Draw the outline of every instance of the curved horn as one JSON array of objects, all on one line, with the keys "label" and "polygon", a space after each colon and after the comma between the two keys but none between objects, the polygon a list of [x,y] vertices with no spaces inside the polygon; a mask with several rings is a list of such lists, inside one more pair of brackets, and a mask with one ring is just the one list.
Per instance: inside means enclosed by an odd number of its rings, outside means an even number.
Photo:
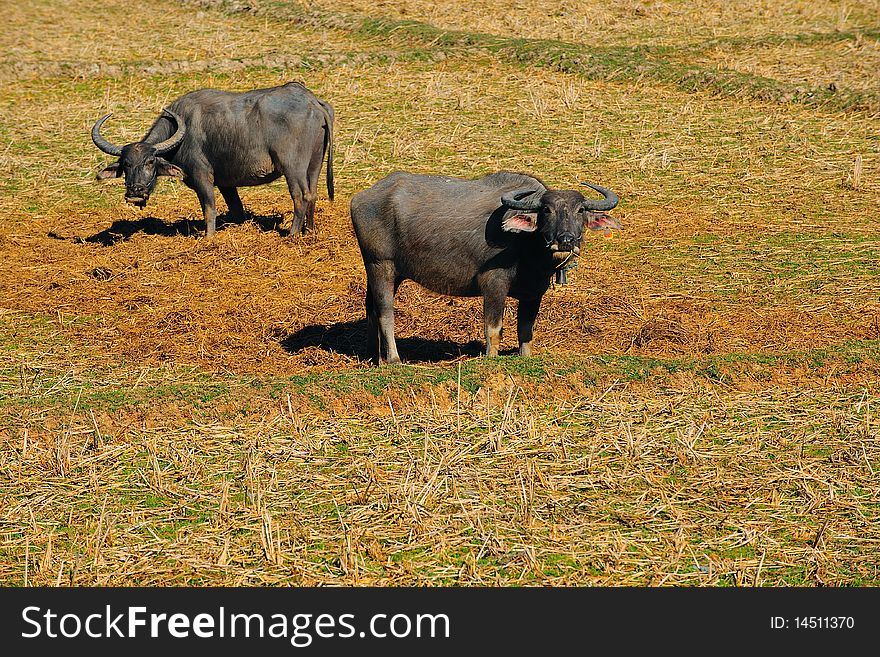
[{"label": "curved horn", "polygon": [[583,207],[589,210],[600,211],[604,211],[612,209],[618,204],[619,200],[618,196],[612,191],[599,185],[587,182],[581,182],[582,185],[589,187],[603,195],[603,200],[594,200],[586,199],[583,203]]},{"label": "curved horn", "polygon": [[172,136],[165,140],[154,145],[157,155],[163,154],[171,150],[181,142],[186,133],[186,127],[183,121],[179,115],[168,109],[164,109],[163,113],[172,119],[176,125],[176,131]]},{"label": "curved horn", "polygon": [[531,189],[521,189],[503,194],[501,198],[503,204],[512,209],[527,211],[536,211],[540,206],[540,201],[541,197],[546,190],[542,189],[537,190]]},{"label": "curved horn", "polygon": [[121,156],[122,148],[115,145],[106,140],[100,133],[101,128],[104,123],[112,114],[107,114],[96,122],[93,127],[91,133],[91,137],[95,145],[103,152],[116,157]]}]

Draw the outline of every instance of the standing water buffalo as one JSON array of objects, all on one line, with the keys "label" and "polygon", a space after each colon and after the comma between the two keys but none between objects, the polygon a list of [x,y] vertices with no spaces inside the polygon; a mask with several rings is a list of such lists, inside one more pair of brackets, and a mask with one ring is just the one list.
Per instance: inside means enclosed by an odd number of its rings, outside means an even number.
[{"label": "standing water buffalo", "polygon": [[548,189],[539,179],[523,173],[501,172],[473,180],[395,172],[351,198],[351,217],[365,264],[367,279],[366,303],[368,352],[376,364],[383,362],[379,335],[383,337],[387,363],[400,362],[394,335],[393,303],[397,287],[408,278],[431,290],[448,295],[483,297],[487,356],[498,354],[506,296],[519,299],[517,326],[520,355],[530,356],[534,322],[553,273],[579,253],[583,229],[604,230],[623,228],[617,220],[603,212],[617,206],[618,198],[613,192],[598,185],[581,183],[603,194],[603,200],[589,200],[577,191]]},{"label": "standing water buffalo", "polygon": [[327,186],[329,197],[333,201],[333,109],[301,84],[292,82],[282,86],[239,93],[208,89],[191,92],[172,102],[140,141],[119,148],[102,137],[101,129],[109,114],[98,120],[92,128],[92,139],[99,149],[120,159],[96,174],[99,180],[124,176],[127,202],[144,208],[159,175],[178,177],[198,194],[209,237],[216,231],[216,211],[214,186],[218,187],[232,216],[241,219],[245,213],[236,187],[258,185],[271,182],[284,175],[294,206],[294,216],[290,231],[291,235],[313,228],[318,178],[325,154],[327,158]]}]

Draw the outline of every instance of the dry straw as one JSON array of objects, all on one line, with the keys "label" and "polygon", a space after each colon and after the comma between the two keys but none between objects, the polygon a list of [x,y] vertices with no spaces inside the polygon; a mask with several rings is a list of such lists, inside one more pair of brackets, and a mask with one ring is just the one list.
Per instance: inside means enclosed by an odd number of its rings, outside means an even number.
[{"label": "dry straw", "polygon": [[[856,585],[877,583],[877,324],[876,154],[870,117],[683,92],[648,83],[592,81],[546,69],[525,69],[485,57],[419,58],[343,30],[289,25],[267,17],[204,11],[187,34],[169,30],[193,10],[167,1],[129,42],[125,5],[103,5],[100,38],[85,42],[46,29],[63,9],[70,30],[95,23],[91,4],[60,0],[10,9],[4,79],[0,270],[4,291],[0,365],[0,581],[28,585],[785,585]],[[397,323],[406,366],[375,371],[364,362],[364,276],[346,205],[351,195],[395,167],[473,177],[498,168],[530,168],[556,186],[574,186],[585,173],[619,190],[624,233],[607,242],[589,237],[570,285],[549,290],[538,321],[538,360],[472,361],[482,348],[479,301],[438,296],[407,282],[399,292]],[[197,201],[188,189],[162,180],[154,203],[144,215],[121,204],[119,186],[97,187],[92,175],[103,161],[88,142],[88,126],[106,109],[115,111],[115,139],[135,138],[169,99],[198,85],[244,87],[273,84],[301,76],[338,108],[338,202],[319,202],[316,234],[287,240],[276,229],[290,219],[283,185],[244,190],[251,218],[204,240]],[[715,26],[667,21],[676,6],[628,3],[590,18],[603,40],[665,25],[725,37],[737,12],[720,11]],[[825,8],[792,1],[765,19],[742,11],[740,36],[776,32],[795,10],[817,31],[839,19]],[[158,32],[170,38],[154,69],[140,60]],[[514,348],[515,303],[510,303],[504,347]],[[554,28],[584,35],[565,10]],[[861,25],[861,4],[844,16],[848,28]],[[529,5],[516,15],[521,29],[536,17]],[[455,14],[438,5],[432,17],[441,25]],[[305,50],[318,42],[329,51],[309,61]],[[506,30],[496,22],[467,29]]]}]

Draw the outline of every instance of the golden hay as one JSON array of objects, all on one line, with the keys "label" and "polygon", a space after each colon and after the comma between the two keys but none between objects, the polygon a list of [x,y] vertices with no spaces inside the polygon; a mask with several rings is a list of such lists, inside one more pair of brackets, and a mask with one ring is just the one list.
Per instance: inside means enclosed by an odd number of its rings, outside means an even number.
[{"label": "golden hay", "polygon": [[[877,585],[878,574],[878,298],[876,210],[880,196],[875,127],[870,117],[691,94],[639,83],[620,84],[501,64],[486,57],[423,59],[341,31],[292,26],[270,17],[205,12],[189,22],[193,7],[157,0],[140,31],[129,30],[129,6],[120,1],[43,0],[9,6],[0,73],[0,129],[6,144],[0,156],[0,347],[0,581],[9,585]],[[475,359],[482,349],[479,301],[442,297],[405,283],[397,300],[401,354],[413,364],[377,369],[362,362],[364,274],[347,211],[348,198],[395,167],[475,177],[495,168],[530,168],[560,187],[588,176],[620,190],[625,231],[610,241],[588,236],[571,285],[550,290],[537,324],[538,359]],[[193,192],[165,180],[143,214],[122,204],[118,185],[99,186],[92,177],[105,159],[89,143],[88,128],[105,109],[114,111],[114,139],[135,138],[170,97],[202,85],[244,88],[281,82],[299,76],[337,108],[337,202],[330,204],[322,190],[314,234],[289,240],[276,231],[289,217],[290,201],[282,184],[244,190],[250,219],[206,240]],[[477,2],[466,29],[545,31],[545,36],[670,40],[847,28],[863,24],[870,2],[836,14],[830,3],[720,3],[706,0],[695,14],[672,2],[522,4],[508,26],[492,2]],[[445,2],[430,18],[444,25],[464,4]],[[387,2],[372,6],[389,14],[426,6]]]}]

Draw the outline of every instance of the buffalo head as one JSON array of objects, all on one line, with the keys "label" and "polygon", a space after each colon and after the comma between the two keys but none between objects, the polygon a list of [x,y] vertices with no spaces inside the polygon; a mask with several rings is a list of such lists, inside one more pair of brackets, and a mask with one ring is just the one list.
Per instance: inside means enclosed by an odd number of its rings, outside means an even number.
[{"label": "buffalo head", "polygon": [[604,195],[602,200],[587,199],[580,192],[572,190],[519,190],[504,194],[501,199],[504,206],[522,212],[510,216],[503,221],[502,228],[509,232],[540,232],[548,248],[561,260],[579,254],[584,229],[599,230],[622,229],[621,224],[614,218],[604,212],[615,207],[619,200],[616,194],[610,190],[595,184],[584,182],[582,183]]},{"label": "buffalo head", "polygon": [[94,143],[101,151],[119,158],[117,162],[109,165],[97,174],[97,179],[102,180],[110,178],[124,176],[126,188],[125,198],[127,202],[141,207],[145,206],[154,187],[158,176],[162,175],[183,178],[184,171],[160,156],[179,146],[186,133],[185,124],[179,116],[167,108],[163,113],[175,123],[176,130],[169,138],[161,142],[153,144],[144,141],[136,142],[120,147],[108,142],[100,133],[101,127],[111,114],[104,116],[94,124],[91,135]]}]

